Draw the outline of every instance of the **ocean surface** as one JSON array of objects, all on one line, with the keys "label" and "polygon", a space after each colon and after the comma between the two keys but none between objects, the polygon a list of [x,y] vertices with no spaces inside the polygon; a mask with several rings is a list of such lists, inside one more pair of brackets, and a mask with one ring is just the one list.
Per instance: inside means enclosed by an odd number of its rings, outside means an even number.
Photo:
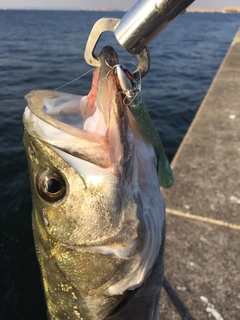
[{"label": "ocean surface", "polygon": [[[22,142],[23,127],[22,116],[25,106],[23,96],[34,89],[55,89],[82,75],[91,68],[84,60],[83,56],[86,42],[92,26],[100,17],[122,17],[123,12],[21,11],[2,11],[0,13],[0,178],[0,277],[0,319],[8,320],[46,320],[46,312],[38,265],[35,254],[31,226],[31,196],[26,158]],[[178,18],[149,45],[151,57],[151,69],[142,82],[142,95],[155,125],[162,139],[168,159],[172,159],[204,97],[219,66],[240,24],[240,14],[202,13],[186,13]],[[133,71],[136,59],[121,49],[111,33],[102,35],[96,51],[105,44],[113,45],[119,54],[121,63]],[[61,89],[61,91],[83,95],[87,94],[91,87],[91,73]]]}]

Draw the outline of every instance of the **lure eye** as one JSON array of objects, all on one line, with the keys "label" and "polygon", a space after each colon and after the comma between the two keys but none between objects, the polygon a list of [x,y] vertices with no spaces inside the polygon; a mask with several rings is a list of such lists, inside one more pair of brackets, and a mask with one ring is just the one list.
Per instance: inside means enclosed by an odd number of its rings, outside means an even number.
[{"label": "lure eye", "polygon": [[66,192],[66,186],[65,182],[61,176],[49,170],[45,170],[41,169],[38,173],[36,179],[36,187],[39,194],[43,199],[49,202],[55,202],[63,198]]}]

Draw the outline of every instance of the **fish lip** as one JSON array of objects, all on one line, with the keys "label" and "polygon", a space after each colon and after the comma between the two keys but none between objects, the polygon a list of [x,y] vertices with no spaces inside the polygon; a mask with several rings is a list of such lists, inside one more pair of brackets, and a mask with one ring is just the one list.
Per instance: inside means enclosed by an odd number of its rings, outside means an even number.
[{"label": "fish lip", "polygon": [[61,243],[61,246],[71,250],[89,252],[94,253],[98,253],[102,254],[115,256],[122,259],[128,259],[133,256],[136,255],[137,238],[136,238],[132,240],[126,246],[114,245],[116,246],[110,245],[100,245],[90,246],[72,245],[65,243]]},{"label": "fish lip", "polygon": [[[109,147],[109,139],[94,132],[89,132],[79,128],[72,127],[55,119],[48,121],[51,117],[40,110],[39,104],[42,105],[41,101],[46,95],[52,97],[52,91],[32,91],[27,98],[27,105],[23,117],[24,126],[29,135],[40,140],[49,147],[54,147],[67,153],[77,158],[82,159],[102,168],[110,168]],[[61,140],[59,140],[58,135],[60,132],[64,132],[65,137],[70,137],[67,139],[71,139],[71,142],[65,143]],[[39,100],[38,106],[36,108],[32,107],[33,102],[32,100],[32,96]],[[50,137],[45,132],[45,128],[50,128],[52,133]],[[64,126],[66,130],[63,130],[56,125],[59,123]],[[70,128],[74,131],[69,133],[66,128]],[[95,150],[99,150],[98,154]]]},{"label": "fish lip", "polygon": [[[39,119],[52,126],[58,129],[62,128],[60,129],[68,134],[70,129],[75,129],[70,133],[75,136],[79,136],[78,135],[73,133],[79,131],[79,129],[60,121],[46,113],[42,110],[44,103],[43,99],[55,99],[63,97],[76,98],[80,99],[82,97],[80,96],[66,93],[48,90],[34,90],[30,92],[24,97],[26,105],[29,109],[31,113]],[[26,124],[27,120],[26,115],[24,112],[23,119],[24,124]]]},{"label": "fish lip", "polygon": [[119,63],[119,60],[118,55],[114,48],[110,46],[104,46],[103,49],[102,47],[98,56],[98,60],[100,60],[101,66],[101,72],[103,72],[107,74],[115,65]]}]

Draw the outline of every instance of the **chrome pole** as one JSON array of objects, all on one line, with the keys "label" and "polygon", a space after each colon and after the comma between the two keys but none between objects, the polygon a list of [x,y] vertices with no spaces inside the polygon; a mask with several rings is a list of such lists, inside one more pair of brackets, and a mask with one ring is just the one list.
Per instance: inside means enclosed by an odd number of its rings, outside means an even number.
[{"label": "chrome pole", "polygon": [[117,26],[114,31],[116,37],[121,46],[131,54],[138,54],[164,29],[179,15],[184,12],[189,5],[195,1],[193,0],[139,0],[123,17]]}]

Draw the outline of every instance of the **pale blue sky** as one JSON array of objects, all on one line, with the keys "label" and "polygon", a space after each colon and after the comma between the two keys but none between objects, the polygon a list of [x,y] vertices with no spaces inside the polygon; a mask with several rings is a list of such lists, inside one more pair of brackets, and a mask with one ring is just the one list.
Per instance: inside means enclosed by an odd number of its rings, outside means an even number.
[{"label": "pale blue sky", "polygon": [[[17,8],[24,8],[53,9],[80,9],[82,8],[96,10],[102,8],[128,9],[137,1],[133,0],[0,0],[0,8],[10,8],[8,9]],[[221,8],[225,6],[240,6],[240,0],[197,0],[193,3],[192,7],[203,8]]]}]

